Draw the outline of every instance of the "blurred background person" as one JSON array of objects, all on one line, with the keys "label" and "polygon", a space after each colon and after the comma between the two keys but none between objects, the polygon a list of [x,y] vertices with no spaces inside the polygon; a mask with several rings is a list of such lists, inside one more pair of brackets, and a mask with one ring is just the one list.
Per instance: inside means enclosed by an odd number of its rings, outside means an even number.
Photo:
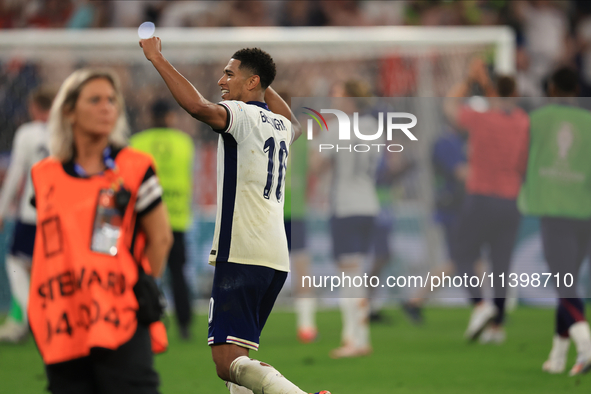
[{"label": "blurred background person", "polygon": [[[445,249],[447,260],[433,276],[451,275],[455,271],[454,260],[454,253],[458,239],[456,235],[458,219],[465,196],[465,183],[468,172],[468,167],[466,153],[466,135],[458,132],[447,124],[442,134],[434,143],[431,154],[435,180],[435,206],[434,219],[443,229]],[[410,299],[403,304],[408,314],[418,316],[413,320],[418,323],[423,321],[422,309],[431,292],[429,288],[425,287],[416,290]]]},{"label": "blurred background person", "polygon": [[[393,255],[390,245],[390,236],[394,231],[395,220],[392,208],[391,194],[392,178],[389,167],[395,162],[400,162],[402,156],[390,154],[386,151],[382,153],[377,165],[376,176],[376,192],[380,205],[380,210],[376,217],[375,226],[372,235],[371,249],[373,253],[373,257],[369,274],[383,279],[382,274],[385,268],[389,263]],[[389,319],[382,313],[381,305],[378,301],[376,288],[370,287],[368,290],[368,297],[370,305],[370,322],[375,323],[389,323]]]},{"label": "blurred background person", "polygon": [[184,270],[186,260],[186,250],[185,241],[186,233],[191,224],[192,200],[192,174],[195,148],[192,139],[188,134],[174,128],[176,121],[176,114],[172,109],[168,101],[161,99],[154,101],[151,108],[153,128],[134,134],[130,140],[131,146],[150,155],[154,160],[159,179],[163,190],[163,200],[169,215],[170,223],[173,230],[174,242],[168,257],[168,263],[177,321],[181,338],[185,340],[190,339],[192,314],[191,301],[191,294]]},{"label": "blurred background person", "polygon": [[[301,277],[311,275],[311,264],[310,257],[307,247],[307,231],[306,226],[308,179],[308,166],[309,148],[308,141],[304,136],[292,143],[289,151],[285,182],[284,221],[290,255],[293,295],[295,299],[294,304],[296,315],[296,326],[298,340],[303,343],[310,343],[315,341],[317,337],[316,313],[317,303],[316,297],[313,287],[304,286]],[[284,90],[277,93],[287,102],[291,101],[290,95]]]},{"label": "blurred background person", "polygon": [[[395,233],[395,218],[393,210],[393,187],[408,171],[414,167],[414,163],[401,152],[395,153],[384,151],[379,159],[376,172],[376,191],[380,205],[380,210],[377,216],[373,233],[372,248],[373,257],[369,274],[370,276],[380,277],[380,283],[385,282],[384,271],[387,265],[392,261],[393,255],[391,234]],[[370,322],[375,323],[389,323],[389,318],[382,313],[383,303],[377,298],[378,289],[370,286],[368,290],[368,297],[370,301]],[[402,305],[403,310],[413,323],[421,323],[423,318],[421,309],[404,301]]]},{"label": "blurred background person", "polygon": [[[523,214],[540,216],[541,233],[545,260],[553,275],[560,276],[556,286],[559,298],[556,309],[555,330],[552,349],[548,359],[543,365],[543,370],[550,373],[562,373],[565,369],[571,339],[575,344],[577,352],[576,362],[570,372],[570,376],[581,374],[591,369],[591,334],[585,314],[584,301],[576,291],[581,265],[588,254],[591,237],[591,190],[589,186],[591,179],[591,157],[588,151],[591,141],[589,130],[591,123],[591,114],[587,109],[579,108],[575,99],[580,88],[576,72],[570,68],[559,68],[550,78],[548,89],[549,95],[558,99],[531,113],[531,139],[526,178],[519,197],[519,208]],[[568,287],[561,283],[565,274],[571,274],[575,286]]]},{"label": "blurred background person", "polygon": [[539,86],[544,78],[548,76],[557,64],[567,61],[569,45],[569,19],[565,9],[570,6],[565,1],[534,0],[536,1],[512,1],[511,5],[515,20],[520,22],[526,53],[530,60],[529,65],[529,75],[535,80],[535,85]]},{"label": "blurred background person", "polygon": [[164,350],[167,342],[164,327],[158,320],[159,312],[152,313],[157,306],[147,301],[141,292],[149,275],[160,276],[173,239],[167,214],[161,199],[162,191],[149,156],[125,147],[127,128],[124,102],[117,78],[112,72],[80,69],[68,77],[58,92],[49,117],[50,147],[51,157],[36,164],[31,173],[34,188],[38,227],[32,266],[29,311],[30,325],[45,366],[49,390],[53,393],[158,393],[159,378],[153,367],[153,349]]},{"label": "blurred background person", "polygon": [[39,87],[30,94],[29,101],[29,114],[31,121],[20,126],[16,131],[12,148],[10,165],[0,193],[0,230],[5,228],[4,224],[11,204],[24,183],[24,188],[21,195],[10,251],[6,258],[6,270],[8,275],[12,300],[8,318],[0,328],[0,342],[9,342],[16,343],[26,338],[28,333],[27,308],[31,266],[36,228],[36,209],[29,204],[33,193],[33,186],[31,182],[30,173],[33,164],[49,155],[47,125],[46,125],[55,91],[47,87]]},{"label": "blurred background person", "polygon": [[[381,153],[376,150],[365,152],[355,152],[350,146],[363,141],[351,133],[351,141],[338,141],[337,123],[329,123],[328,129],[332,132],[324,132],[320,138],[322,144],[332,144],[335,149],[325,150],[315,155],[313,169],[332,168],[332,174],[330,204],[331,215],[330,224],[334,259],[337,263],[339,271],[349,277],[363,276],[364,263],[369,256],[371,242],[374,232],[376,217],[380,209],[376,188],[376,170]],[[342,346],[330,352],[331,358],[357,357],[370,354],[372,350],[370,339],[369,320],[370,311],[367,288],[343,285],[339,299],[343,326],[341,338]],[[342,84],[336,85],[333,90],[333,96],[338,98],[335,102],[339,109],[350,116],[355,112],[359,112],[358,127],[364,134],[375,133],[378,128],[377,120],[363,108],[362,98],[371,97],[368,84],[358,80],[350,80]],[[346,147],[336,152],[336,146],[340,144]]]},{"label": "blurred background person", "polygon": [[[452,123],[468,134],[468,175],[466,181],[466,193],[458,221],[457,235],[458,239],[455,259],[458,273],[474,275],[474,265],[480,256],[482,248],[486,246],[494,275],[509,274],[511,258],[520,222],[520,215],[517,209],[516,200],[525,171],[529,138],[529,117],[509,99],[516,95],[514,78],[498,77],[495,87],[490,79],[484,61],[476,57],[471,64],[467,79],[451,89],[444,103],[444,110]],[[465,335],[468,340],[476,340],[487,328],[486,337],[482,339],[487,342],[502,343],[505,339],[504,324],[506,292],[504,287],[494,286],[494,304],[483,301],[481,288],[469,286],[468,290],[471,296],[474,307]],[[473,84],[478,84],[489,98],[490,107],[476,110],[467,105],[460,106],[458,98],[467,97]]]}]

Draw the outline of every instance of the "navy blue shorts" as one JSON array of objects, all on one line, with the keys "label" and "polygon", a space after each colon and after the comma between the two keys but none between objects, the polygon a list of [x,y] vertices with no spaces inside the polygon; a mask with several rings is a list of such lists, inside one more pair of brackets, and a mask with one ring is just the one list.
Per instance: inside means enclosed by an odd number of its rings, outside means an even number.
[{"label": "navy blue shorts", "polygon": [[306,228],[304,220],[297,219],[295,220],[287,220],[284,222],[286,234],[287,235],[288,247],[290,252],[305,249],[306,245]]},{"label": "navy blue shorts", "polygon": [[14,228],[12,244],[10,250],[10,254],[16,257],[26,257],[31,259],[33,255],[34,246],[36,230],[36,226],[34,225],[22,223],[21,221],[17,221]]},{"label": "navy blue shorts", "polygon": [[331,230],[333,246],[333,255],[336,261],[344,254],[368,254],[374,234],[375,220],[375,216],[353,216],[349,217],[337,218],[331,217]]},{"label": "navy blue shorts", "polygon": [[287,272],[279,271],[267,267],[252,265],[218,262],[215,269],[212,292],[212,296],[210,300],[208,319],[209,323],[208,340],[209,345],[232,343],[249,349],[258,350],[260,335],[280,291],[287,277]]}]

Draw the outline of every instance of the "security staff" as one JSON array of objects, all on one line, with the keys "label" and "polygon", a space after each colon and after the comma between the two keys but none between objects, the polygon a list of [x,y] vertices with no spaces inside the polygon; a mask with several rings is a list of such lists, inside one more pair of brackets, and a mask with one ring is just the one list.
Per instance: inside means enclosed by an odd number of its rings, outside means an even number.
[{"label": "security staff", "polygon": [[123,100],[116,76],[110,72],[82,69],[74,72],[62,85],[52,107],[49,120],[50,157],[33,166],[32,174],[37,212],[37,241],[34,248],[29,309],[29,320],[34,337],[46,367],[50,392],[56,393],[158,393],[159,378],[153,367],[153,350],[162,350],[166,345],[166,334],[161,323],[143,317],[154,305],[137,295],[145,292],[146,274],[160,275],[172,241],[171,231],[161,197],[162,191],[150,157],[126,147],[126,123]]}]

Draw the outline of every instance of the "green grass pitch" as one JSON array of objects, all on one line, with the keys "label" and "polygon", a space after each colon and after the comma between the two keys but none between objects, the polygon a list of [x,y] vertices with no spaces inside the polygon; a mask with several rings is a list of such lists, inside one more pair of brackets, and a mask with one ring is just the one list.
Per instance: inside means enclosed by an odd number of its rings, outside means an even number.
[{"label": "green grass pitch", "polygon": [[[251,352],[251,356],[273,365],[285,376],[309,392],[328,390],[335,394],[431,393],[435,394],[512,393],[589,393],[591,389],[591,374],[581,377],[572,378],[567,375],[546,375],[540,369],[549,352],[553,330],[553,310],[521,307],[508,317],[507,328],[508,338],[504,346],[468,344],[461,338],[469,316],[468,308],[429,308],[426,312],[426,324],[417,327],[410,324],[398,310],[388,310],[387,314],[392,320],[392,325],[372,325],[373,354],[365,358],[333,360],[328,357],[328,351],[339,345],[340,327],[340,314],[333,310],[320,312],[317,317],[320,334],[319,341],[304,346],[295,339],[295,317],[293,313],[277,311],[272,314],[263,333],[260,352]],[[190,343],[180,342],[174,326],[169,330],[170,347],[167,353],[156,357],[156,367],[161,376],[163,394],[227,393],[226,386],[217,378],[207,343],[206,316],[198,315],[193,339]],[[14,394],[43,393],[46,385],[43,367],[33,341],[29,340],[24,346],[0,345],[0,393]],[[575,349],[571,345],[568,368],[574,363]]]}]

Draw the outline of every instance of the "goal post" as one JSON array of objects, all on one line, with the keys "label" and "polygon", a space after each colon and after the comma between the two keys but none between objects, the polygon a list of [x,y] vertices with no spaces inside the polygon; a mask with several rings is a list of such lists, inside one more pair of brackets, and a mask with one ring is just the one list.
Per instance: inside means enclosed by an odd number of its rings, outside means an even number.
[{"label": "goal post", "polygon": [[[356,27],[172,28],[157,28],[155,34],[162,38],[164,55],[211,101],[220,100],[218,80],[230,56],[240,48],[257,46],[271,53],[277,65],[278,74],[273,86],[293,97],[328,97],[334,83],[351,78],[367,80],[378,96],[426,98],[443,96],[450,87],[463,78],[470,59],[476,54],[485,54],[491,60],[496,74],[511,74],[515,73],[515,34],[510,27],[442,27],[388,26],[382,27]],[[138,44],[137,29],[37,30],[0,30],[0,79],[3,85],[0,97],[0,151],[9,151],[14,131],[26,118],[26,97],[35,86],[42,83],[58,86],[74,69],[85,66],[112,67],[121,78],[131,129],[136,132],[150,127],[150,104],[157,98],[170,98],[170,94],[158,74],[144,56]],[[420,260],[429,267],[441,256],[441,242],[435,234],[431,212],[433,200],[433,179],[430,156],[431,145],[439,132],[434,100],[423,100],[415,108],[422,123],[421,146],[408,152],[417,164],[416,175],[402,182],[395,212],[405,219],[414,221],[423,240],[417,248],[427,248]],[[197,143],[194,190],[195,224],[192,230],[189,252],[193,273],[205,270],[210,246],[215,200],[215,136],[201,131],[202,126],[188,115],[179,112],[179,128],[192,134]],[[0,307],[7,304],[8,286],[0,282]],[[320,265],[327,263],[327,254],[312,251]],[[319,204],[317,208],[327,217],[326,205]],[[5,250],[0,247],[0,267]],[[329,239],[324,233],[314,239]],[[409,251],[409,257],[419,252]],[[318,200],[327,202],[325,196]]]},{"label": "goal post", "polygon": [[[381,27],[284,27],[204,28],[158,28],[156,34],[162,38],[173,59],[177,57],[195,60],[210,60],[226,56],[229,50],[244,46],[262,46],[273,52],[274,56],[289,58],[294,57],[309,59],[327,56],[323,49],[330,45],[332,57],[340,53],[346,57],[363,55],[370,51],[390,51],[394,48],[406,52],[430,50],[434,48],[483,45],[492,45],[495,49],[495,72],[511,75],[515,70],[515,35],[512,29],[506,26],[484,27],[430,27],[408,26],[385,26]],[[117,50],[117,54],[112,60],[123,59],[120,50],[129,50],[124,59],[138,59],[142,54],[134,50],[137,46],[138,38],[136,29],[39,30],[35,29],[21,30],[7,30],[0,32],[0,58],[4,59],[16,54],[33,59],[55,59],[63,48],[76,50],[88,57],[109,60],[101,56],[103,51]],[[186,49],[203,49],[201,53],[185,54]]]}]

